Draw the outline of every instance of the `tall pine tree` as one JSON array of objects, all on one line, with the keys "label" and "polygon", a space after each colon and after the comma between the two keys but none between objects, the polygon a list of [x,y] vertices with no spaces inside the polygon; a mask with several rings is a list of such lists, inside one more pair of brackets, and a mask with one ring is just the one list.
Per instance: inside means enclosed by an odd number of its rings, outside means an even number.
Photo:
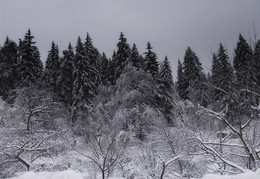
[{"label": "tall pine tree", "polygon": [[200,105],[207,106],[209,99],[208,92],[206,75],[203,73],[203,69],[200,62],[199,63],[199,59],[196,55],[191,49],[192,48],[188,47],[185,54],[183,66],[184,81],[183,85],[184,91],[187,95],[184,99],[188,99],[195,103],[199,103]]},{"label": "tall pine tree", "polygon": [[27,33],[26,33],[23,41],[20,40],[19,47],[19,54],[20,58],[18,64],[18,87],[27,87],[31,85],[32,84],[37,84],[42,74],[43,69],[43,65],[41,60],[40,59],[40,54],[38,48],[33,44],[37,43],[33,41],[34,37],[31,34],[30,28]]},{"label": "tall pine tree", "polygon": [[184,100],[187,99],[187,94],[185,86],[184,76],[183,69],[182,65],[179,59],[178,58],[178,63],[177,78],[177,90],[180,97],[180,98]]},{"label": "tall pine tree", "polygon": [[130,61],[132,62],[133,66],[137,68],[137,69],[141,68],[141,61],[139,53],[135,43],[134,43],[131,50],[130,55]]},{"label": "tall pine tree", "polygon": [[169,124],[172,124],[173,122],[174,115],[173,112],[174,105],[173,96],[174,91],[173,90],[173,84],[174,86],[173,80],[171,68],[167,56],[166,56],[161,66],[159,74],[159,82],[160,84],[159,91],[161,98],[160,97],[160,102],[163,114],[164,114]]},{"label": "tall pine tree", "polygon": [[17,81],[17,54],[18,48],[16,43],[12,41],[7,37],[3,47],[1,48],[0,53],[0,86],[1,86],[0,90],[0,94],[3,98],[5,100],[8,96],[10,91],[15,88],[15,85]]},{"label": "tall pine tree", "polygon": [[89,69],[88,74],[89,82],[90,80],[92,84],[95,84],[91,90],[92,92],[93,90],[95,95],[96,94],[98,93],[98,88],[101,83],[100,72],[100,64],[98,63],[99,53],[97,49],[93,46],[92,40],[89,34],[87,32],[87,34],[84,46],[85,59],[87,60],[88,67]]},{"label": "tall pine tree", "polygon": [[[127,44],[127,39],[125,38],[123,33],[121,32],[118,44],[117,45],[118,49],[116,53],[115,60],[115,80],[117,80],[124,71],[125,67],[126,67],[130,60],[129,61],[130,55],[130,47],[128,43]],[[115,84],[115,81],[114,82]]]},{"label": "tall pine tree", "polygon": [[252,66],[256,67],[254,69],[254,76],[256,77],[258,88],[260,88],[260,40],[258,40],[255,47],[254,54],[254,65]]},{"label": "tall pine tree", "polygon": [[255,88],[256,84],[256,79],[253,72],[254,67],[253,52],[249,45],[241,34],[239,36],[239,42],[238,40],[237,46],[235,50],[235,56],[233,62],[234,67],[236,76],[240,87],[241,88],[252,90]]},{"label": "tall pine tree", "polygon": [[43,76],[43,86],[47,88],[50,88],[53,92],[57,92],[57,84],[56,86],[58,75],[59,77],[60,69],[60,64],[61,64],[59,56],[59,50],[57,45],[52,41],[51,48],[51,49],[48,54],[48,56],[46,62],[45,68]]},{"label": "tall pine tree", "polygon": [[95,95],[95,91],[96,85],[93,81],[92,75],[95,73],[95,70],[91,64],[90,65],[91,60],[90,60],[88,55],[87,55],[80,37],[78,37],[76,48],[75,61],[75,65],[74,74],[73,72],[74,79],[72,97],[72,104],[71,119],[73,123],[75,122],[77,118],[83,118],[83,115],[86,114],[91,107],[91,104],[90,99]]},{"label": "tall pine tree", "polygon": [[149,41],[147,44],[147,52],[143,53],[145,54],[144,63],[144,68],[145,72],[147,72],[151,74],[154,79],[156,79],[158,77],[159,65],[157,61],[157,57],[156,53],[152,51],[152,47]]},{"label": "tall pine tree", "polygon": [[63,51],[64,58],[63,56],[62,61],[60,68],[60,72],[59,76],[57,80],[57,84],[58,92],[59,96],[63,102],[69,105],[73,104],[72,103],[72,97],[73,83],[74,77],[73,79],[74,63],[74,53],[73,48],[71,45],[71,43],[69,43],[68,48],[68,50]]},{"label": "tall pine tree", "polygon": [[101,70],[101,74],[100,72],[101,77],[101,81],[103,85],[104,85],[108,84],[109,78],[109,73],[110,75],[109,68],[109,60],[107,58],[105,53],[103,51],[103,53],[99,60],[100,60]]},{"label": "tall pine tree", "polygon": [[221,43],[220,44],[217,56],[214,54],[213,54],[212,73],[212,82],[214,90],[214,99],[215,101],[223,99],[223,97],[231,92],[234,84],[234,76],[233,69],[231,65],[228,60],[228,55],[227,57],[226,51]]},{"label": "tall pine tree", "polygon": [[[219,88],[224,90],[226,92],[230,93],[232,90],[234,83],[234,76],[233,69],[231,65],[228,60],[228,55],[227,57],[226,51],[221,43],[220,44],[218,54],[218,59],[220,64],[219,69],[220,67],[220,75],[218,81]],[[220,94],[220,98],[224,96],[222,95],[225,95],[225,93],[221,92]]]}]

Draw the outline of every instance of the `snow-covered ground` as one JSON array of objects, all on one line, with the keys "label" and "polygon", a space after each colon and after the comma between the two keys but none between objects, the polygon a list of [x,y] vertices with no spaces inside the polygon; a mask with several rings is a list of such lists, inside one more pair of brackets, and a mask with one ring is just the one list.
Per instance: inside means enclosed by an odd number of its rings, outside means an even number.
[{"label": "snow-covered ground", "polygon": [[[87,173],[80,173],[73,170],[64,170],[66,171],[50,172],[37,172],[39,173],[33,172],[27,172],[17,177],[11,178],[12,179],[92,179],[92,177]],[[112,177],[108,179],[122,179],[124,178],[116,177],[117,178]]]},{"label": "snow-covered ground", "polygon": [[[38,172],[40,173],[32,172],[27,172],[17,177],[11,178],[12,179],[92,179],[92,177],[87,173],[80,173],[73,170],[64,170],[66,171],[52,172]],[[260,169],[259,169],[255,172],[251,172],[251,171],[244,173],[243,173],[236,175],[225,175],[209,174],[205,175],[202,179],[260,179]],[[122,179],[124,178],[120,178],[116,177],[118,178],[108,178],[111,179]]]},{"label": "snow-covered ground", "polygon": [[243,173],[236,175],[225,175],[209,174],[205,175],[202,179],[260,179],[260,170],[259,168],[256,172],[248,171],[250,172]]}]

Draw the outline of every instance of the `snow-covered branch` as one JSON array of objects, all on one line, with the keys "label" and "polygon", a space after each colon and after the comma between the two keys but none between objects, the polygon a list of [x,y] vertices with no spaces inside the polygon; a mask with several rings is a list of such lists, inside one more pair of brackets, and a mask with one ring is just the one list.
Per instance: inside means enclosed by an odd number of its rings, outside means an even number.
[{"label": "snow-covered branch", "polygon": [[235,163],[228,160],[221,156],[222,155],[218,153],[220,152],[218,152],[212,147],[204,143],[201,139],[197,138],[197,139],[202,145],[204,150],[205,150],[218,158],[223,162],[226,164],[239,170],[242,172],[246,172],[249,170],[247,169],[246,169],[240,166]]}]

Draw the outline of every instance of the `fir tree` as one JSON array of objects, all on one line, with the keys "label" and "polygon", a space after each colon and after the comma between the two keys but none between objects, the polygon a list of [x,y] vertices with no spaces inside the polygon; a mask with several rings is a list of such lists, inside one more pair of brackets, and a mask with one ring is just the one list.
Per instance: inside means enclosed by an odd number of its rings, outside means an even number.
[{"label": "fir tree", "polygon": [[207,106],[209,99],[207,85],[207,80],[205,75],[202,70],[204,70],[203,69],[200,62],[199,63],[199,59],[196,55],[191,49],[189,46],[185,54],[183,66],[184,81],[183,85],[184,93],[188,94],[186,95],[184,99],[188,99],[194,102],[198,102],[200,104],[204,106]]},{"label": "fir tree", "polygon": [[219,65],[220,70],[218,82],[218,86],[219,88],[224,90],[226,92],[220,91],[219,97],[222,98],[225,93],[225,92],[230,93],[232,90],[234,83],[234,76],[233,69],[231,65],[228,60],[228,55],[227,57],[226,51],[223,46],[224,45],[220,44],[218,54],[218,59],[220,64]]},{"label": "fir tree", "polygon": [[235,56],[233,62],[234,67],[236,76],[240,87],[243,88],[252,90],[252,88],[255,88],[256,80],[253,73],[254,64],[253,61],[253,54],[252,50],[242,35],[240,33],[239,38],[239,40],[237,44],[237,46],[235,50]]},{"label": "fir tree", "polygon": [[112,85],[115,85],[116,81],[116,77],[115,79],[116,73],[115,74],[116,66],[116,53],[117,52],[113,51],[112,60],[109,60],[108,66],[109,72],[108,80],[109,80]]},{"label": "fir tree", "polygon": [[174,103],[173,98],[173,81],[171,68],[167,57],[166,55],[165,60],[164,60],[160,69],[159,76],[159,80],[160,84],[159,91],[161,98],[160,102],[163,114],[164,114],[169,124],[172,124],[174,115],[173,114]]},{"label": "fir tree", "polygon": [[130,61],[132,62],[133,66],[135,66],[138,70],[141,66],[141,61],[139,53],[137,48],[135,44],[136,43],[134,43],[131,50],[130,55]]},{"label": "fir tree", "polygon": [[150,42],[148,42],[147,45],[147,52],[145,52],[144,65],[144,70],[152,75],[154,79],[157,78],[158,75],[159,65],[157,61],[157,57],[156,53],[152,51],[152,48]]},{"label": "fir tree", "polygon": [[15,88],[15,84],[17,81],[17,52],[18,48],[16,43],[12,41],[7,37],[3,47],[1,48],[0,53],[0,86],[1,86],[0,90],[0,94],[3,98],[4,100],[7,98],[10,91]]},{"label": "fir tree", "polygon": [[92,40],[88,33],[87,32],[86,40],[84,46],[85,57],[88,62],[87,62],[89,70],[88,74],[89,82],[90,80],[92,84],[95,84],[95,86],[90,90],[96,92],[93,94],[97,94],[98,92],[98,88],[101,83],[100,74],[101,68],[99,62],[98,64],[99,53],[97,49],[93,46]]},{"label": "fir tree", "polygon": [[260,88],[260,40],[258,40],[255,47],[254,54],[254,65],[252,66],[256,67],[254,69],[254,76],[256,77],[258,88]]},{"label": "fir tree", "polygon": [[53,92],[56,92],[57,90],[57,84],[56,86],[58,75],[59,77],[60,69],[60,65],[59,50],[57,45],[52,41],[51,49],[48,54],[48,56],[46,62],[43,78],[43,85],[44,87],[52,89]]},{"label": "fir tree", "polygon": [[100,59],[101,71],[100,73],[101,77],[101,81],[103,85],[104,85],[108,84],[109,76],[110,72],[109,74],[109,62],[107,58],[105,53],[103,51],[103,53]]},{"label": "fir tree", "polygon": [[80,37],[78,37],[76,48],[75,61],[75,65],[74,74],[73,72],[74,79],[72,97],[72,114],[71,119],[74,123],[76,119],[85,113],[87,113],[89,109],[91,106],[90,98],[92,98],[95,94],[95,84],[92,79],[92,74],[96,73],[95,72],[95,68],[94,70],[90,63],[92,61],[88,59],[88,55],[85,54],[85,50],[82,42]]},{"label": "fir tree", "polygon": [[254,105],[258,105],[259,97],[259,96],[254,93],[259,91],[259,87],[257,85],[257,80],[255,76],[254,70],[255,68],[253,52],[252,50],[246,41],[240,33],[236,49],[235,50],[235,56],[233,62],[235,73],[237,79],[236,83],[236,87],[237,89],[236,94],[239,98],[240,103],[243,108],[239,109],[241,114],[241,111],[246,110],[249,106]]},{"label": "fir tree", "polygon": [[181,63],[179,59],[178,61],[178,65],[177,76],[177,90],[180,97],[180,98],[184,100],[187,99],[187,95],[186,90],[184,87],[185,84],[184,81],[185,83],[184,79],[183,68]]},{"label": "fir tree", "polygon": [[71,43],[69,43],[68,48],[68,50],[63,51],[64,58],[63,56],[62,60],[61,67],[59,76],[57,81],[58,93],[63,102],[64,102],[69,105],[73,104],[72,103],[72,99],[73,81],[74,61],[74,55],[73,48],[71,45]]},{"label": "fir tree", "polygon": [[124,72],[124,68],[126,67],[129,62],[130,52],[130,47],[128,43],[127,44],[127,39],[125,38],[123,33],[121,32],[118,44],[117,45],[118,49],[116,53],[115,60],[115,79],[116,81],[123,72]]},{"label": "fir tree", "polygon": [[214,52],[212,59],[213,60],[212,63],[212,84],[217,87],[218,87],[218,83],[219,79],[218,81],[220,74],[220,64],[219,59],[218,59],[216,54]]},{"label": "fir tree", "polygon": [[212,73],[212,82],[214,90],[214,100],[217,101],[223,99],[224,96],[231,92],[234,84],[234,78],[233,69],[231,65],[228,61],[228,57],[226,53],[226,51],[221,43],[220,42],[219,50],[217,56],[214,54],[213,54]]},{"label": "fir tree", "polygon": [[37,43],[33,41],[34,36],[31,35],[30,28],[27,33],[26,33],[23,41],[20,40],[19,47],[19,54],[20,58],[18,64],[18,87],[27,87],[31,85],[32,84],[36,84],[41,76],[43,69],[43,65],[41,60],[40,59],[40,54],[38,48],[33,44]]}]

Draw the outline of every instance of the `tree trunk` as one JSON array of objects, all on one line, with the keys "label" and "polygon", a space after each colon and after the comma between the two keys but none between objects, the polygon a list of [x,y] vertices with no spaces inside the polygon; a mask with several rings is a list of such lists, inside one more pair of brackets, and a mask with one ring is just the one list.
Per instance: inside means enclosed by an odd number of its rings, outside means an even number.
[{"label": "tree trunk", "polygon": [[26,130],[29,132],[31,128],[31,115],[32,117],[31,111],[29,115],[28,114],[27,123]]},{"label": "tree trunk", "polygon": [[105,179],[105,170],[102,170],[102,179]]},{"label": "tree trunk", "polygon": [[163,177],[165,173],[166,166],[164,162],[163,161],[163,166],[161,174],[160,179],[163,179]]}]

